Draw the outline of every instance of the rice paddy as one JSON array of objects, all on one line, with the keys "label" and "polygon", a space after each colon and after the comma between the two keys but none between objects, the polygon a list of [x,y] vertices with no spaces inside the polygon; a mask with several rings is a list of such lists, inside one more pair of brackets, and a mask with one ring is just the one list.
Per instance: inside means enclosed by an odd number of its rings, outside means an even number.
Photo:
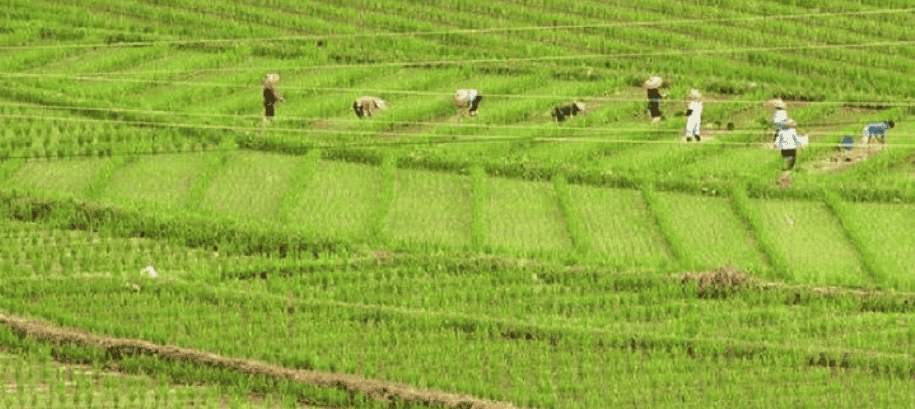
[{"label": "rice paddy", "polygon": [[[2,407],[453,407],[493,408],[696,407],[908,407],[915,392],[913,257],[915,253],[915,137],[909,124],[915,88],[898,73],[912,72],[911,11],[899,2],[845,1],[814,4],[720,0],[708,5],[654,0],[604,3],[504,0],[489,3],[412,1],[304,3],[282,0],[269,3],[129,1],[75,5],[57,0],[11,0],[0,16],[0,310],[0,374],[7,382]],[[782,173],[779,151],[763,149],[772,138],[771,111],[762,103],[780,97],[812,145],[800,150],[797,169]],[[865,122],[895,119],[887,150],[841,152],[837,144],[845,134],[858,137]],[[683,144],[685,97],[693,88],[705,95],[701,144]],[[276,72],[283,97],[274,121],[263,122],[260,80]],[[661,122],[649,122],[642,83],[653,74],[664,78]],[[476,88],[483,97],[477,116],[459,116],[452,102],[455,89]],[[351,112],[355,97],[380,96],[389,108],[361,120]],[[551,122],[550,110],[580,100],[589,110],[560,123]]]}]

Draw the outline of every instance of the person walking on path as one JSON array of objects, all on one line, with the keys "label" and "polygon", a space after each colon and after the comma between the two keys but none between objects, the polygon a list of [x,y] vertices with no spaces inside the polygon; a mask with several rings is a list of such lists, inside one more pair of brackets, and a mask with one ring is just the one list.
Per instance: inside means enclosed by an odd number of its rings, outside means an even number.
[{"label": "person walking on path", "polygon": [[657,122],[661,120],[660,102],[663,97],[660,92],[660,88],[663,82],[660,77],[655,76],[646,81],[643,85],[647,92],[649,117],[653,122]]},{"label": "person walking on path", "polygon": [[279,74],[269,74],[263,82],[263,105],[265,109],[265,112],[263,120],[265,123],[274,120],[276,105],[280,102],[284,102],[284,98],[277,90],[277,84],[279,80]]},{"label": "person walking on path", "polygon": [[796,124],[794,120],[788,119],[782,123],[782,128],[777,134],[774,141],[773,146],[781,151],[782,156],[784,160],[783,170],[790,170],[794,168],[796,160],[798,147],[802,145],[802,141],[796,130]]},{"label": "person walking on path", "polygon": [[890,121],[869,123],[864,127],[863,134],[864,142],[868,144],[874,139],[878,137],[881,139],[881,143],[885,146],[888,129],[894,128],[895,124],[891,119]]},{"label": "person walking on path", "polygon": [[703,107],[702,102],[702,96],[697,89],[693,89],[689,95],[690,102],[686,114],[687,118],[685,136],[686,134],[686,141],[689,142],[695,137],[696,142],[700,142],[700,137],[701,115]]}]

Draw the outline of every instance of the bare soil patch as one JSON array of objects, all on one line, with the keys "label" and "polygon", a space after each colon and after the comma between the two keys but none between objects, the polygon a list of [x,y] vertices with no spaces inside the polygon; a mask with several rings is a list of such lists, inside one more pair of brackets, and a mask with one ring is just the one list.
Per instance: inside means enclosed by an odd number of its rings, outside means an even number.
[{"label": "bare soil patch", "polygon": [[886,149],[886,145],[878,142],[862,146],[857,146],[849,151],[843,150],[835,153],[829,156],[825,159],[819,161],[813,165],[814,170],[839,173],[844,171],[858,163],[867,159],[877,154]]},{"label": "bare soil patch", "polygon": [[793,180],[790,172],[786,171],[776,180],[776,184],[783,190],[788,189],[791,185]]},{"label": "bare soil patch", "polygon": [[199,365],[242,372],[315,385],[320,387],[340,389],[354,394],[358,392],[371,398],[389,403],[400,401],[409,406],[418,405],[437,406],[451,408],[516,408],[511,403],[485,400],[464,394],[449,393],[390,382],[363,378],[357,375],[330,373],[300,369],[293,369],[264,363],[250,359],[227,358],[214,354],[170,345],[164,346],[145,341],[133,339],[121,339],[104,336],[93,335],[81,330],[60,328],[35,320],[0,314],[0,323],[9,326],[21,337],[28,336],[57,345],[76,345],[100,348],[114,354],[122,353],[127,350],[134,354],[172,361],[179,360]]}]

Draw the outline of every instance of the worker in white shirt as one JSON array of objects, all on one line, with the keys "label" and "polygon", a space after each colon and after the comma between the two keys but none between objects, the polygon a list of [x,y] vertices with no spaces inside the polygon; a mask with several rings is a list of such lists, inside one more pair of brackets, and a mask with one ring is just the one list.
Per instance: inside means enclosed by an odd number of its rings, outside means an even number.
[{"label": "worker in white shirt", "polygon": [[785,161],[784,170],[789,170],[794,168],[797,154],[797,148],[803,143],[796,130],[796,121],[789,119],[782,122],[782,129],[777,133],[773,146],[780,150]]},{"label": "worker in white shirt", "polygon": [[693,137],[698,142],[700,142],[700,136],[701,114],[703,108],[702,101],[702,97],[698,90],[693,89],[689,95],[690,103],[686,112],[687,120],[685,135],[686,135],[686,141],[690,142]]}]

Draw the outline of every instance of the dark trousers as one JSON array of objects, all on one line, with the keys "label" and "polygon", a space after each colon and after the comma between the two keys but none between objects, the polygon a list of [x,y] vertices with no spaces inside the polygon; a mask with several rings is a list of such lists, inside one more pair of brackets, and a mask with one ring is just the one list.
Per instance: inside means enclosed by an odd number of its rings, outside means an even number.
[{"label": "dark trousers", "polygon": [[274,117],[275,115],[275,106],[272,104],[266,104],[264,105],[265,111],[265,116],[268,117]]},{"label": "dark trousers", "polygon": [[791,169],[793,168],[795,163],[796,157],[796,149],[790,149],[786,150],[781,150],[782,155],[788,163],[788,168]]},{"label": "dark trousers", "polygon": [[474,112],[477,110],[480,100],[481,102],[482,96],[477,95],[471,102],[469,112]]},{"label": "dark trousers", "polygon": [[650,113],[651,117],[659,117],[661,116],[661,112],[659,108],[660,102],[656,100],[651,100],[653,101],[649,101],[648,106]]}]

